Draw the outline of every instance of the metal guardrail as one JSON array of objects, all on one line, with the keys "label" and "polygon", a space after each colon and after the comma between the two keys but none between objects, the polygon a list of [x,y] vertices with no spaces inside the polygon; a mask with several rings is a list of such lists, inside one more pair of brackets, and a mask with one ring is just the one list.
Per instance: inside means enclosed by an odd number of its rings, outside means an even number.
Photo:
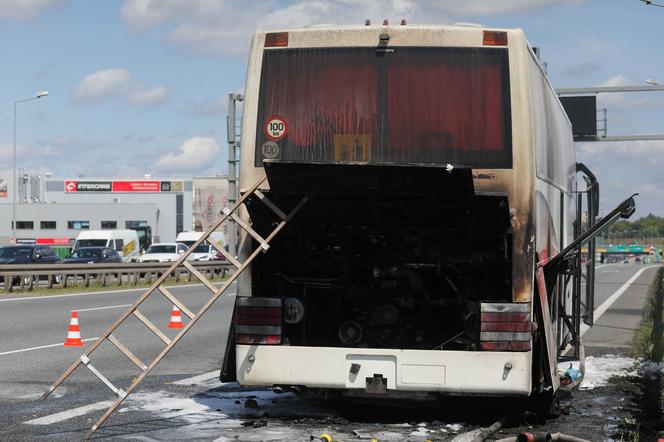
[{"label": "metal guardrail", "polygon": [[[0,265],[0,281],[6,294],[16,289],[22,290],[30,290],[43,284],[50,289],[55,286],[63,288],[81,283],[88,287],[91,281],[98,281],[103,286],[114,284],[120,286],[124,284],[131,285],[137,285],[142,278],[146,284],[157,278],[173,264],[171,261],[161,263],[128,263],[106,264],[36,264],[26,265],[22,264],[6,265]],[[225,261],[217,261],[205,262],[191,261],[195,268],[206,276],[225,275],[232,266]],[[192,282],[192,274],[185,266],[181,266],[172,274],[176,282],[185,279]]]}]

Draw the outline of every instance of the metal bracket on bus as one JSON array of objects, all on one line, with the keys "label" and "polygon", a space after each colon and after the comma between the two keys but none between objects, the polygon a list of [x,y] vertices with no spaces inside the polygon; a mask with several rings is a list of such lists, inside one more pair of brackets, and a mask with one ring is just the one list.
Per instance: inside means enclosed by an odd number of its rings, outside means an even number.
[{"label": "metal bracket on bus", "polygon": [[372,394],[383,394],[387,392],[387,378],[384,378],[382,374],[374,374],[373,377],[366,377],[366,392]]}]

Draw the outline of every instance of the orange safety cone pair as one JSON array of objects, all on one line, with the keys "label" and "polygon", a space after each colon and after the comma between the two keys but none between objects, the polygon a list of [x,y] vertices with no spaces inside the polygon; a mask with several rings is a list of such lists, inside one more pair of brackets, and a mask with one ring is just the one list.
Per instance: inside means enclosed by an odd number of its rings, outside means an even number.
[{"label": "orange safety cone pair", "polygon": [[184,328],[184,324],[182,320],[181,313],[180,309],[176,306],[174,304],[173,307],[171,314],[170,321],[168,324],[168,328],[179,329]]},{"label": "orange safety cone pair", "polygon": [[[66,346],[84,346],[81,337],[77,311],[71,311],[71,318],[67,338],[63,345]],[[181,317],[180,309],[174,305],[171,314],[170,321],[168,324],[168,328],[180,329],[185,327]]]},{"label": "orange safety cone pair", "polygon": [[63,345],[66,346],[82,346],[84,345],[81,339],[80,329],[79,327],[77,311],[71,311],[71,318],[67,338]]}]

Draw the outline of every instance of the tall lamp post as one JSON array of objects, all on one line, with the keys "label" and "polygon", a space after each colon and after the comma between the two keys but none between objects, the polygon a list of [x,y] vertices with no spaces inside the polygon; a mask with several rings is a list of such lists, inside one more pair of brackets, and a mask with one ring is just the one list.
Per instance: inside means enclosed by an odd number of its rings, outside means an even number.
[{"label": "tall lamp post", "polygon": [[18,187],[18,183],[16,175],[16,126],[17,104],[41,98],[49,95],[47,90],[37,92],[36,96],[19,100],[14,102],[13,111],[13,173],[12,194],[13,198],[12,209],[12,243],[16,244],[16,211]]}]

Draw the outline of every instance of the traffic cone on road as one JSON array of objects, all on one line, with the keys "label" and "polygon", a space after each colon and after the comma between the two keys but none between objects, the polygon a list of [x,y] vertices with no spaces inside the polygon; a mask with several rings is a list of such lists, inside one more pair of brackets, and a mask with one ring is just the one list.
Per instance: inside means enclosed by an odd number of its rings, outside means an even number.
[{"label": "traffic cone on road", "polygon": [[66,346],[82,346],[84,345],[81,339],[80,330],[78,320],[78,316],[76,311],[71,311],[71,318],[67,338],[63,345]]},{"label": "traffic cone on road", "polygon": [[171,314],[170,321],[168,324],[168,328],[170,328],[179,329],[184,327],[181,316],[181,312],[179,308],[173,304],[173,308]]}]

